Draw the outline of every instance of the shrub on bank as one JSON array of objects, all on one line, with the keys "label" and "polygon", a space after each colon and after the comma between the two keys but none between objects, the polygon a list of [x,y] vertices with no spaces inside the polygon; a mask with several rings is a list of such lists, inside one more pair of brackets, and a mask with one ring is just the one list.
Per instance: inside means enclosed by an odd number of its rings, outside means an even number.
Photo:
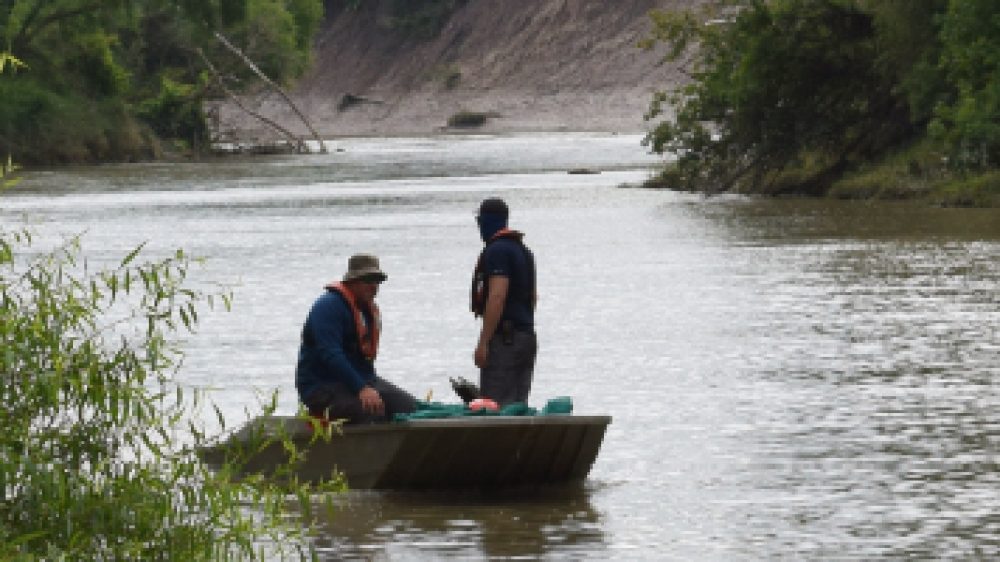
[{"label": "shrub on bank", "polygon": [[986,207],[1000,207],[1000,171],[994,171],[952,180],[944,184],[933,196],[933,200],[939,204],[947,206]]},{"label": "shrub on bank", "polygon": [[[171,336],[179,330],[194,330],[200,305],[229,304],[225,292],[206,293],[188,286],[187,275],[194,262],[180,250],[166,259],[139,264],[140,247],[109,269],[93,271],[82,257],[78,238],[48,252],[35,251],[29,231],[0,231],[0,491],[0,560],[214,560],[304,557],[310,552],[306,524],[288,517],[289,493],[298,497],[297,509],[308,519],[313,488],[290,481],[278,484],[258,478],[233,481],[240,458],[213,472],[199,462],[194,451],[206,438],[191,414],[198,401],[171,379],[180,364],[181,353]],[[342,489],[335,479],[323,488],[328,491]]]},{"label": "shrub on bank", "polygon": [[461,111],[452,115],[447,121],[447,126],[455,128],[474,128],[482,126],[486,123],[488,119],[500,116],[495,112],[465,111]]},{"label": "shrub on bank", "polygon": [[113,99],[93,100],[73,92],[59,93],[25,75],[17,80],[0,80],[0,153],[13,154],[15,159],[24,164],[94,162],[113,160],[139,160],[148,159],[159,154],[157,143],[147,129],[131,118],[122,103]]},{"label": "shrub on bank", "polygon": [[841,199],[915,199],[928,197],[949,173],[944,159],[939,147],[929,140],[923,140],[886,156],[882,161],[863,165],[835,180],[831,185],[828,196]]}]

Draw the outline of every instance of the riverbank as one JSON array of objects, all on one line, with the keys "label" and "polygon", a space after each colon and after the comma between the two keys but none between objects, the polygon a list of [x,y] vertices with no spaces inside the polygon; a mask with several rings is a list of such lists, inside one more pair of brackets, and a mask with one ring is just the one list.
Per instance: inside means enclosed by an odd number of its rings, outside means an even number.
[{"label": "riverbank", "polygon": [[[431,134],[473,132],[485,134],[548,132],[582,132],[645,133],[650,126],[643,116],[655,91],[652,87],[635,86],[603,89],[596,91],[579,90],[533,91],[522,90],[429,92],[372,92],[345,108],[345,93],[338,98],[300,92],[293,93],[292,99],[321,137],[328,139],[342,137],[377,137],[423,136]],[[230,104],[217,104],[219,121],[216,131],[219,139],[266,142],[277,137],[275,130]],[[257,110],[296,134],[308,138],[310,131],[290,106],[278,96],[260,96],[252,100]],[[451,126],[448,121],[461,114],[473,114],[482,116],[480,124]]]},{"label": "riverbank", "polygon": [[[638,44],[651,30],[650,10],[679,10],[698,4],[700,0],[620,0],[612,4],[590,0],[511,0],[499,11],[488,1],[468,1],[457,6],[432,38],[409,34],[389,26],[391,2],[366,2],[354,10],[346,9],[343,2],[327,2],[327,19],[317,38],[313,67],[288,93],[319,135],[328,138],[347,136],[417,136],[456,130],[489,133],[578,131],[585,132],[642,132],[649,128],[644,116],[655,92],[679,84],[682,78],[674,66],[661,64],[663,51],[639,49]],[[215,131],[224,138],[259,139],[275,138],[275,130],[226,99],[211,105],[216,114]],[[275,93],[264,92],[240,98],[246,107],[301,136],[311,132],[284,99]],[[449,118],[464,112],[484,115],[482,123],[474,127],[448,127]]]},{"label": "riverbank", "polygon": [[[920,201],[933,206],[979,208],[1000,208],[1000,172],[990,171],[977,174],[955,175],[944,175],[932,178],[900,169],[893,163],[883,163],[848,175],[835,183],[824,197],[830,199],[853,200],[907,200]],[[641,187],[649,189],[664,189],[686,191],[679,188],[664,175],[654,175],[642,183]],[[778,196],[772,193],[749,193],[746,195]],[[802,195],[791,191],[783,195],[798,197]]]}]

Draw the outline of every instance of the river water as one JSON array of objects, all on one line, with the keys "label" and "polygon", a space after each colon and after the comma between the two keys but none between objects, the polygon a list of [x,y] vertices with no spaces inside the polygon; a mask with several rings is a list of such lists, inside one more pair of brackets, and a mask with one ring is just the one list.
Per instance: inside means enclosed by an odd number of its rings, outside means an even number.
[{"label": "river water", "polygon": [[[275,389],[281,414],[296,410],[292,376],[301,321],[323,284],[341,275],[351,252],[375,252],[390,276],[379,297],[386,325],[378,370],[422,398],[453,402],[448,376],[477,377],[471,359],[478,326],[467,311],[468,276],[480,246],[473,216],[481,198],[500,195],[512,206],[511,226],[525,231],[539,263],[539,352],[532,406],[559,395],[572,396],[576,413],[613,415],[601,452],[583,488],[505,494],[413,494],[353,491],[337,498],[338,515],[323,523],[316,545],[328,560],[533,559],[560,560],[983,559],[1000,557],[1000,215],[994,210],[938,209],[904,203],[745,199],[619,188],[642,180],[656,162],[631,135],[555,134],[551,135],[337,140],[328,155],[234,158],[200,163],[105,166],[27,173],[21,185],[0,197],[0,222],[33,225],[41,246],[84,231],[83,246],[92,263],[113,263],[144,240],[149,258],[180,248],[208,258],[197,279],[233,285],[234,311],[205,315],[198,334],[188,338],[180,382],[209,392],[233,426]],[[567,174],[583,166],[600,174]]]}]

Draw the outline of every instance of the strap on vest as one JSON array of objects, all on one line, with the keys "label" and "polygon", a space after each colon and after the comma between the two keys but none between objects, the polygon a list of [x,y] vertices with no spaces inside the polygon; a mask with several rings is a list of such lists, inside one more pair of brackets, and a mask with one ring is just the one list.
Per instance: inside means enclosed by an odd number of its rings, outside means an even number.
[{"label": "strap on vest", "polygon": [[470,293],[470,309],[477,318],[483,315],[488,297],[488,281],[484,273],[483,261],[486,250],[493,242],[505,238],[518,242],[524,252],[528,264],[531,283],[526,298],[530,300],[535,287],[536,279],[535,264],[533,255],[527,248],[523,241],[524,234],[519,231],[504,228],[495,233],[486,243],[478,258],[474,271]]},{"label": "strap on vest", "polygon": [[368,361],[374,361],[377,355],[381,323],[379,310],[375,302],[365,303],[372,319],[369,325],[355,296],[345,284],[340,282],[334,282],[327,285],[326,289],[340,293],[348,304],[352,312],[355,322],[355,327],[357,332],[360,352]]}]

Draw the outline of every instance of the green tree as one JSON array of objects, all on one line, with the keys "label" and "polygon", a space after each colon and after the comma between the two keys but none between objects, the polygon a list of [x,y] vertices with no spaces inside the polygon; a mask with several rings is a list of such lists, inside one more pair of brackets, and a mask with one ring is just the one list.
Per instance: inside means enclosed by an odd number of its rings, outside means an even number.
[{"label": "green tree", "polygon": [[[855,163],[869,158],[913,133],[906,100],[879,63],[879,46],[874,16],[852,0],[749,0],[729,3],[728,9],[707,20],[688,14],[655,13],[655,33],[649,44],[664,40],[673,47],[668,57],[676,60],[696,49],[691,70],[691,82],[672,94],[661,94],[654,100],[648,117],[662,117],[668,101],[677,112],[659,123],[646,138],[655,152],[678,155],[671,179],[681,187],[709,191],[780,192],[789,189],[809,193],[822,193],[833,178]],[[782,182],[782,173],[792,167],[808,171],[793,186]]]},{"label": "green tree", "polygon": [[0,149],[8,149],[21,161],[99,160],[149,157],[157,146],[149,131],[193,148],[204,144],[208,135],[202,105],[211,92],[199,51],[206,53],[235,90],[252,86],[250,70],[215,39],[215,33],[223,33],[277,82],[288,82],[308,67],[312,38],[324,13],[321,0],[0,0],[0,44],[9,45],[33,70],[30,79],[0,85],[0,97],[8,102],[0,110]]},{"label": "green tree", "polygon": [[907,98],[912,120],[921,130],[930,122],[936,102],[950,93],[950,87],[938,63],[941,54],[940,31],[940,18],[947,8],[948,0],[865,0],[861,5],[873,14],[876,30],[878,65],[880,72],[886,75]]},{"label": "green tree", "polygon": [[952,89],[951,95],[940,100],[934,111],[933,133],[949,147],[953,164],[960,169],[981,170],[1000,166],[1000,5],[990,0],[951,0],[942,19],[941,32],[942,53],[939,66]]}]

